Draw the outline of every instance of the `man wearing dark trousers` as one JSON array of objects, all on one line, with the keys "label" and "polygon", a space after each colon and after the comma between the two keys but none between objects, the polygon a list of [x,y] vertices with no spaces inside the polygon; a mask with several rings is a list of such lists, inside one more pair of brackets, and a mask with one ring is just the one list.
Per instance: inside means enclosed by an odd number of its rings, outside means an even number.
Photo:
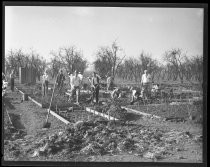
[{"label": "man wearing dark trousers", "polygon": [[92,93],[92,103],[95,97],[96,101],[97,105],[98,104],[99,98],[99,88],[100,90],[99,83],[99,78],[96,74],[96,72],[93,72],[93,76],[91,81]]},{"label": "man wearing dark trousers", "polygon": [[59,93],[60,95],[63,88],[65,79],[65,77],[62,70],[60,70],[59,74],[57,76],[56,80],[57,86]]}]

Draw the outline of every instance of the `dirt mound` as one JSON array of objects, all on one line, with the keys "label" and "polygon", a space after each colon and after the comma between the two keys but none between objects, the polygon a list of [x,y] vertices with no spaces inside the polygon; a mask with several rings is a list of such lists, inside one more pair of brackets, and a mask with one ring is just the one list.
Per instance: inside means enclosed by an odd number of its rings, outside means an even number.
[{"label": "dirt mound", "polygon": [[57,154],[57,153],[65,151],[66,154],[77,153],[81,155],[99,155],[112,154],[124,152],[128,152],[132,153],[152,159],[158,159],[166,157],[170,155],[170,151],[176,150],[177,144],[191,138],[192,140],[192,135],[188,133],[184,133],[173,131],[166,133],[158,129],[151,129],[142,126],[129,129],[125,126],[118,126],[114,124],[111,124],[105,121],[96,120],[94,121],[80,121],[74,124],[69,126],[64,130],[44,138],[37,143],[39,147],[33,152],[32,157],[41,156],[48,156]]}]

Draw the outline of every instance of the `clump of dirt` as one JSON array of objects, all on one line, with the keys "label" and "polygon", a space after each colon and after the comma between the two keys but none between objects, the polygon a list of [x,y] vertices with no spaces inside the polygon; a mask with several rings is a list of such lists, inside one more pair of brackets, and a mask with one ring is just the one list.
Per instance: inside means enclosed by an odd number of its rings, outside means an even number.
[{"label": "clump of dirt", "polygon": [[104,113],[120,120],[125,121],[127,117],[128,114],[126,110],[122,108],[121,107],[121,103],[120,105],[119,101],[115,100],[111,101],[106,102],[104,105],[97,105],[93,107],[93,109],[99,112]]}]

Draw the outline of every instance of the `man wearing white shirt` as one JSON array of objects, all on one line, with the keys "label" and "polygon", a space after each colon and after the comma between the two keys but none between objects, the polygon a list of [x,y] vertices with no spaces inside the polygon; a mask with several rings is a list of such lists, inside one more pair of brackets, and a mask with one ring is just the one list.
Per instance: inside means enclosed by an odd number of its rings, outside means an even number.
[{"label": "man wearing white shirt", "polygon": [[80,71],[78,75],[80,78],[82,82],[83,76]]},{"label": "man wearing white shirt", "polygon": [[71,85],[72,83],[71,88],[71,98],[73,98],[73,96],[76,92],[76,103],[79,104],[78,100],[79,101],[80,88],[81,84],[81,80],[79,76],[78,77],[78,73],[79,72],[75,71],[75,76],[72,77],[72,81]]},{"label": "man wearing white shirt", "polygon": [[107,81],[107,90],[108,92],[111,88],[112,91],[113,85],[113,78],[110,74],[110,76],[108,76]]},{"label": "man wearing white shirt", "polygon": [[43,77],[43,96],[47,95],[48,93],[48,82],[49,84],[48,78],[49,78],[47,73],[45,70]]},{"label": "man wearing white shirt", "polygon": [[111,98],[114,99],[121,98],[121,90],[119,88],[115,88],[111,93]]},{"label": "man wearing white shirt", "polygon": [[69,72],[69,80],[70,78],[69,82],[71,89],[73,87],[73,83],[72,85],[73,79],[73,74],[70,74]]},{"label": "man wearing white shirt", "polygon": [[141,84],[142,88],[141,93],[142,96],[148,98],[149,94],[150,96],[150,90],[149,92],[151,81],[151,76],[152,75],[148,74],[147,70],[144,70],[144,74],[142,76],[141,80]]}]

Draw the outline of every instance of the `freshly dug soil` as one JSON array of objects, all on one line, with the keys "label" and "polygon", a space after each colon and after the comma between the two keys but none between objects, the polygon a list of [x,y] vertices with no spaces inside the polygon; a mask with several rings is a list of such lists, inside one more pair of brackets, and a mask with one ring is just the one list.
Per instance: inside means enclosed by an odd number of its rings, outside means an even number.
[{"label": "freshly dug soil", "polygon": [[[41,108],[30,101],[21,101],[21,94],[14,92],[8,92],[6,96],[9,100],[7,102],[10,115],[14,114],[20,117],[16,116],[11,120],[15,120],[24,126],[22,130],[26,133],[21,136],[16,135],[17,138],[7,137],[4,142],[4,160],[29,161],[87,161],[119,161],[117,162],[126,161],[151,161],[167,161],[167,160],[179,162],[202,162],[202,150],[201,146],[202,140],[198,136],[202,131],[200,127],[194,127],[194,125],[180,124],[173,124],[165,122],[159,122],[156,120],[145,120],[140,117],[132,123],[122,125],[122,124],[109,124],[94,120],[89,122],[83,121],[72,126],[73,125],[67,126],[55,118],[50,116],[49,121],[51,125],[50,129],[42,129],[43,122],[45,122],[47,111]],[[177,141],[177,142],[170,146],[166,144]],[[8,126],[5,119],[4,129]],[[38,149],[39,151],[39,157],[35,154]],[[14,132],[11,131],[8,133],[12,134]]]}]

